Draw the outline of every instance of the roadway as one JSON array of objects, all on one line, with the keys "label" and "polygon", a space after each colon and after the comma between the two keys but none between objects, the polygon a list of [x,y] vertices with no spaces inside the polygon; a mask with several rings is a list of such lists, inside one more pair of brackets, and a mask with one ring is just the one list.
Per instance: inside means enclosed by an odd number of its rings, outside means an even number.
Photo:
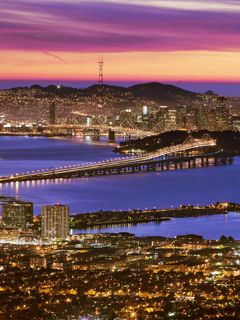
[{"label": "roadway", "polygon": [[45,128],[51,130],[49,131],[60,130],[83,130],[81,131],[90,130],[97,130],[109,132],[107,131],[111,130],[117,133],[123,133],[131,135],[142,136],[151,136],[157,133],[154,132],[149,130],[150,131],[146,131],[136,128],[130,128],[118,126],[100,125],[89,125],[81,124],[83,125],[75,124],[58,124],[54,125],[49,125]]},{"label": "roadway", "polygon": [[74,174],[100,170],[108,170],[117,169],[122,167],[138,165],[149,163],[154,160],[168,156],[172,154],[183,152],[188,150],[192,150],[207,147],[212,147],[216,146],[216,140],[210,139],[212,140],[196,140],[193,142],[164,148],[152,153],[147,153],[143,155],[138,156],[124,157],[120,158],[89,163],[83,164],[78,164],[71,166],[66,166],[47,169],[42,169],[24,173],[17,173],[10,176],[0,177],[0,183],[23,181],[39,180],[52,178],[56,178],[74,175]]}]

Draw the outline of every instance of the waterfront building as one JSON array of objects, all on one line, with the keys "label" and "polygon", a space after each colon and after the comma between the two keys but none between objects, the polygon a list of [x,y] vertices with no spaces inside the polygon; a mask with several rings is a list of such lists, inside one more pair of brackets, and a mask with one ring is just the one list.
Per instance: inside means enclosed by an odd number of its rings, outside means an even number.
[{"label": "waterfront building", "polygon": [[66,239],[69,235],[69,207],[64,205],[56,204],[58,205],[47,205],[42,207],[42,224],[41,222],[42,228],[41,232],[43,238],[52,239],[61,239],[59,240]]},{"label": "waterfront building", "polygon": [[25,202],[15,201],[3,205],[2,210],[2,224],[4,228],[12,228],[25,230],[29,228],[32,225],[33,221],[33,203],[31,202]]}]

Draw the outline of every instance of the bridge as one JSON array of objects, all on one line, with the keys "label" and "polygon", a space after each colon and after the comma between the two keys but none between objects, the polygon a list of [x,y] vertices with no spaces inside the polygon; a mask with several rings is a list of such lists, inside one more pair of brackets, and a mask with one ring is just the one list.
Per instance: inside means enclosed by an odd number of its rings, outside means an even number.
[{"label": "bridge", "polygon": [[163,148],[155,152],[147,153],[142,155],[126,157],[83,164],[78,164],[70,166],[66,166],[39,170],[23,173],[17,173],[10,176],[0,177],[0,183],[16,182],[21,181],[43,180],[61,178],[68,178],[94,176],[109,175],[113,174],[141,172],[155,170],[160,170],[169,169],[171,165],[174,165],[174,169],[183,168],[187,162],[187,167],[196,167],[198,161],[200,161],[202,166],[209,165],[209,160],[212,159],[214,164],[227,163],[231,162],[232,158],[224,154],[223,151],[216,150],[216,140],[210,138],[205,136],[201,139],[197,139],[188,138],[184,143],[177,145]]},{"label": "bridge", "polygon": [[113,131],[117,134],[122,136],[124,135],[132,137],[139,137],[139,138],[156,134],[154,131],[144,131],[140,129],[136,128],[132,128],[119,126],[107,125],[100,125],[94,124],[90,125],[84,124],[79,125],[77,124],[58,124],[54,125],[50,125],[46,126],[46,129],[53,133],[59,133],[64,131],[65,132],[71,133],[71,135],[74,135],[82,133],[82,134],[86,135],[91,133],[100,135],[100,131],[103,134],[108,135],[109,131],[109,130]]},{"label": "bridge", "polygon": [[91,135],[97,139],[100,135],[109,135],[109,131],[113,132],[117,135],[123,137],[134,137],[141,138],[147,136],[151,136],[163,132],[163,128],[159,124],[154,126],[150,129],[145,129],[141,128],[134,123],[131,119],[125,119],[117,125],[115,124],[108,124],[104,123],[98,118],[94,118],[92,123],[90,124],[78,122],[70,122],[68,118],[66,123],[58,124],[51,124],[46,126],[45,129],[50,132],[56,134],[62,133],[74,135]]}]

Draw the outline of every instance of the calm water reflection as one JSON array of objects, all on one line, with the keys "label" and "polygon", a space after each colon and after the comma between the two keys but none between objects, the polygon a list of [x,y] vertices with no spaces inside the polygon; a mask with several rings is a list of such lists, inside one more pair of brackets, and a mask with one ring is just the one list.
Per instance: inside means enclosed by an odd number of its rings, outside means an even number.
[{"label": "calm water reflection", "polygon": [[[114,209],[145,208],[178,206],[182,204],[208,204],[218,201],[227,201],[240,202],[240,161],[238,157],[233,165],[229,166],[203,169],[199,169],[144,173],[133,175],[126,175],[68,180],[64,179],[18,183],[11,183],[1,186],[0,194],[34,202],[35,212],[39,213],[42,205],[60,202],[69,205],[72,213]],[[113,146],[106,144],[96,144],[75,139],[70,140],[24,137],[0,137],[0,175],[6,175],[21,171],[94,161],[120,157],[112,152]],[[142,225],[135,227],[141,231],[150,234],[169,226],[174,230],[183,228],[184,223],[180,226],[172,222],[167,224],[154,225],[154,231],[151,225],[146,226]],[[215,232],[216,226],[215,221],[208,217],[207,222],[210,229]],[[200,228],[199,222],[196,218],[194,224]],[[235,221],[229,223],[235,228]]]},{"label": "calm water reflection", "polygon": [[240,213],[230,213],[227,215],[220,215],[204,217],[192,218],[176,218],[171,221],[159,223],[155,223],[132,225],[118,227],[116,226],[106,228],[87,230],[74,230],[73,232],[74,234],[81,233],[87,233],[110,232],[114,233],[123,232],[127,232],[135,234],[138,236],[157,236],[174,237],[178,235],[191,234],[198,234],[203,236],[207,239],[219,239],[221,235],[231,235],[236,239],[240,239]]}]

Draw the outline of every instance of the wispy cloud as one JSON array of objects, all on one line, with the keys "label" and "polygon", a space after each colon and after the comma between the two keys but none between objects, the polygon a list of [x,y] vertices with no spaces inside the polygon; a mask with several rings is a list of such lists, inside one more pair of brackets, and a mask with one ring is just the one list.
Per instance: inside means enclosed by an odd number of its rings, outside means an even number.
[{"label": "wispy cloud", "polygon": [[[225,10],[233,11],[240,10],[240,4],[238,0],[147,0],[149,1],[143,0],[99,0],[95,3],[102,4],[100,3],[131,5],[139,5],[147,7],[151,6],[154,7],[166,8],[186,10],[186,9],[191,10],[203,10],[212,11],[210,10],[219,11],[227,11]],[[59,5],[68,3],[69,4],[80,5],[85,4],[90,2],[86,0],[41,0],[41,3],[50,4],[55,4]],[[26,3],[30,4],[34,2],[34,0],[18,0],[19,3]]]},{"label": "wispy cloud", "polygon": [[[88,1],[84,0],[2,0],[0,10],[0,50],[39,50],[53,56],[57,51],[80,52],[118,52],[141,51],[214,50],[219,51],[240,51],[240,26],[239,22],[240,8],[240,1],[228,0],[115,0]],[[56,54],[55,58],[64,62]]]},{"label": "wispy cloud", "polygon": [[[136,5],[149,6],[161,8],[165,8],[181,10],[202,11],[234,11],[232,12],[240,11],[240,4],[238,0],[234,1],[234,0],[196,0],[147,0],[149,1],[141,0],[101,0],[104,2],[119,4],[129,4]],[[73,0],[73,4],[77,2]]]}]

